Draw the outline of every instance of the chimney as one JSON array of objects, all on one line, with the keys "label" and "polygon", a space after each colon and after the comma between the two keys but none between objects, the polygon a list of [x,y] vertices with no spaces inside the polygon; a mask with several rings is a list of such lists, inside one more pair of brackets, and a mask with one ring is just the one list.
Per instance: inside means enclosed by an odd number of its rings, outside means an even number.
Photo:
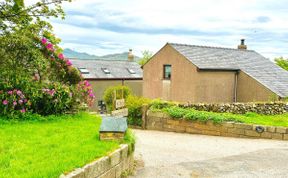
[{"label": "chimney", "polygon": [[128,61],[132,62],[133,60],[134,62],[134,56],[132,52],[132,49],[129,49],[128,56]]},{"label": "chimney", "polygon": [[247,49],[247,46],[245,44],[245,39],[241,39],[241,43],[242,44],[238,45],[238,49],[245,50]]}]

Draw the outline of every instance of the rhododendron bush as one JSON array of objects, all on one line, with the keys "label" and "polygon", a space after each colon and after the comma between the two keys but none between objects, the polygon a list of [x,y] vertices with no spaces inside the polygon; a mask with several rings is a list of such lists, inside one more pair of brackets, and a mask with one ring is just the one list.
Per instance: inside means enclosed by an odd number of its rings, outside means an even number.
[{"label": "rhododendron bush", "polygon": [[17,118],[28,113],[35,113],[43,115],[69,113],[74,112],[93,104],[95,96],[88,81],[84,81],[79,72],[73,65],[71,61],[62,54],[62,49],[58,46],[60,39],[54,36],[52,30],[52,26],[38,16],[47,17],[56,17],[60,16],[65,17],[60,5],[64,0],[55,1],[49,0],[42,1],[28,7],[21,3],[16,3],[12,0],[4,0],[0,5],[4,8],[5,13],[0,14],[0,94],[0,115],[10,116],[8,117]]}]

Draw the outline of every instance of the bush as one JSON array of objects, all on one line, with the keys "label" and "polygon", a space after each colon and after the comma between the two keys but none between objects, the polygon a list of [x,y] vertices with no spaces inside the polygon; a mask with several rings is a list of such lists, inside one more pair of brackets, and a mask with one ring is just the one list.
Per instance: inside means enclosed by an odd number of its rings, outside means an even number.
[{"label": "bush", "polygon": [[172,102],[164,101],[160,99],[156,99],[152,101],[151,104],[151,109],[157,110],[161,109],[159,110],[169,107],[175,106],[179,105],[175,102]]},{"label": "bush", "polygon": [[128,124],[131,125],[141,126],[142,124],[142,106],[145,104],[150,104],[151,100],[146,98],[131,95],[127,97],[126,104],[126,105],[128,109]]},{"label": "bush", "polygon": [[[116,99],[121,99],[123,97],[126,101],[127,97],[131,94],[131,89],[129,87],[125,86],[114,86],[110,87],[105,90],[103,98],[106,104],[106,106],[108,110],[108,111],[112,111],[113,107],[113,100],[115,96],[114,95],[115,90],[116,92]],[[122,97],[122,93],[123,91],[123,95]]]},{"label": "bush", "polygon": [[176,106],[170,106],[165,108],[161,109],[168,114],[172,117],[177,119],[182,118],[187,120],[191,120],[205,122],[209,120],[211,120],[215,123],[220,123],[224,121],[240,121],[239,118],[241,117],[233,115],[229,113],[216,113],[204,111],[199,111],[189,108],[183,108]]},{"label": "bush", "polygon": [[94,97],[90,84],[87,81],[81,82],[78,85],[74,86],[65,85],[59,82],[48,83],[32,82],[26,79],[22,79],[17,82],[13,82],[4,81],[0,82],[0,116],[7,116],[4,118],[15,119],[25,119],[24,114],[29,113],[36,113],[41,115],[60,114],[76,111],[80,110],[82,104],[85,103],[92,104]]}]

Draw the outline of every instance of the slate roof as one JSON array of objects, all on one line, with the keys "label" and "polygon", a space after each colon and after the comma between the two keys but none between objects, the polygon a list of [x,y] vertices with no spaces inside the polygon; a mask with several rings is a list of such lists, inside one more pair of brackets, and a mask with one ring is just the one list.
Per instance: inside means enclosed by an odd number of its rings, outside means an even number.
[{"label": "slate roof", "polygon": [[[81,68],[86,68],[89,72],[89,74],[82,74],[85,79],[142,79],[143,75],[143,73],[141,67],[138,63],[134,62],[125,61],[99,60],[81,60],[71,59],[71,61],[74,67]],[[104,68],[108,69],[110,72],[110,74],[106,74],[103,70]],[[134,74],[130,73],[127,69],[131,70],[131,69],[136,73]]]},{"label": "slate roof", "polygon": [[167,43],[170,45],[189,60],[200,69],[230,70],[240,70],[256,80],[276,94],[281,97],[288,97],[288,72],[286,71],[269,60],[256,52],[252,50],[243,50],[228,48],[211,47],[181,44],[171,43]]}]

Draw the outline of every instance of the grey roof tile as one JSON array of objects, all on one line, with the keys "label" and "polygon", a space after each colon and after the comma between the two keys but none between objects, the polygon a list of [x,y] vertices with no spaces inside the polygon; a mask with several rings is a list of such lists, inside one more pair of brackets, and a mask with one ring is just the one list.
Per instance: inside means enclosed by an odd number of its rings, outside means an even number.
[{"label": "grey roof tile", "polygon": [[229,48],[210,47],[204,46],[189,45],[183,44],[169,43],[170,45],[184,56],[200,69],[231,69],[240,70],[244,72],[278,95],[281,97],[288,97],[288,72],[278,66],[268,59],[264,57],[256,52],[251,50],[241,50]]},{"label": "grey roof tile", "polygon": [[[85,79],[129,79],[134,79],[141,78],[143,77],[143,73],[141,67],[138,63],[134,62],[125,61],[121,61],[101,60],[74,60],[76,59],[72,60],[71,61],[73,65],[74,66],[78,68],[84,68],[88,69],[90,73],[88,74],[82,74]],[[110,72],[110,74],[105,74],[102,69],[103,68],[107,68]],[[136,72],[134,73],[136,74],[132,74],[126,69],[131,69]]]}]

